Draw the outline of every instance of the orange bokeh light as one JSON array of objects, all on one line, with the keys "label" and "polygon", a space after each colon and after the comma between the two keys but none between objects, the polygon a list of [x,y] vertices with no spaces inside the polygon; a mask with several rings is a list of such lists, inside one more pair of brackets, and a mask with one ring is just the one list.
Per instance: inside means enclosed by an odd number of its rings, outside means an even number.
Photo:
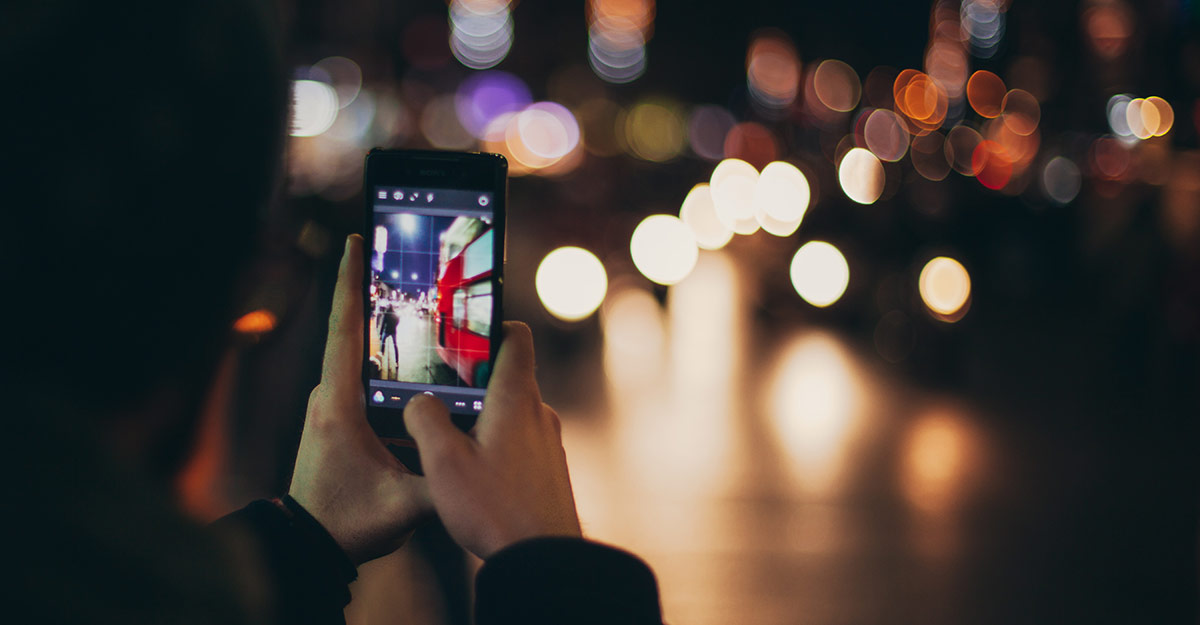
[{"label": "orange bokeh light", "polygon": [[1040,121],[1040,105],[1034,96],[1028,92],[1020,89],[1013,89],[1006,94],[1003,101],[1003,109],[1002,118],[1007,126],[1014,132],[1021,135],[1029,135],[1035,131]]},{"label": "orange bokeh light", "polygon": [[966,89],[968,100],[972,108],[980,115],[986,118],[996,118],[1003,112],[1003,104],[1007,89],[1003,80],[994,73],[984,70],[974,72],[968,81]]},{"label": "orange bokeh light", "polygon": [[277,321],[275,314],[268,310],[264,309],[259,309],[245,314],[234,322],[233,328],[238,334],[253,335],[260,335],[271,331],[276,327]]}]

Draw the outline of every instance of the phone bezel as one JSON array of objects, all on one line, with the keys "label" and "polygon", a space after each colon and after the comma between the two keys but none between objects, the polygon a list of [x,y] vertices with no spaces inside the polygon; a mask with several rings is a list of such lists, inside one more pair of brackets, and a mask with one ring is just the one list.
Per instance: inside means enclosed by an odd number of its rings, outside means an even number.
[{"label": "phone bezel", "polygon": [[[364,169],[364,194],[366,205],[363,237],[374,231],[375,186],[404,186],[485,191],[492,194],[493,229],[496,237],[493,253],[493,305],[489,361],[494,365],[502,337],[503,269],[506,243],[507,161],[502,155],[477,152],[454,152],[415,150],[389,150],[377,148],[367,153]],[[369,398],[364,397],[368,419],[380,435],[405,437],[401,408],[373,405]],[[369,392],[368,350],[370,333],[370,304],[369,291],[371,280],[370,264],[371,248],[369,244],[363,246],[364,275],[361,291],[364,304],[363,368],[362,379],[364,394]],[[464,413],[448,405],[455,422],[465,430],[472,425],[477,415],[470,412]]]}]

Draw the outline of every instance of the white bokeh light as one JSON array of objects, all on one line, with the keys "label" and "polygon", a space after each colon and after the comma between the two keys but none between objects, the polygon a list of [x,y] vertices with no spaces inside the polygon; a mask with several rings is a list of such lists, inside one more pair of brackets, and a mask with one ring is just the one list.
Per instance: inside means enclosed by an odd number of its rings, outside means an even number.
[{"label": "white bokeh light", "polygon": [[838,169],[839,182],[847,197],[860,204],[871,204],[878,200],[883,191],[885,174],[882,165],[877,157],[868,150],[861,148],[853,148],[843,157]]},{"label": "white bokeh light", "polygon": [[849,267],[844,257],[838,249],[829,243],[821,241],[810,241],[802,246],[793,257],[790,267],[790,275],[793,286],[799,295],[807,302],[817,307],[826,307],[838,301],[846,290],[849,280]]},{"label": "white bokeh light", "polygon": [[546,309],[557,318],[568,321],[576,321],[590,316],[602,303],[607,292],[608,284],[607,274],[600,260],[592,253],[582,248],[569,246],[555,249],[546,256],[539,265],[535,277],[535,287],[539,298]]},{"label": "white bokeh light", "polygon": [[769,164],[764,168],[757,180],[752,202],[756,219],[763,229],[772,235],[784,237],[789,236],[798,228],[810,204],[811,192],[808,180],[800,170],[789,163],[777,161]]},{"label": "white bokeh light", "polygon": [[330,128],[337,118],[339,107],[337,94],[333,87],[323,82],[311,80],[295,80],[292,85],[293,102],[291,136],[308,137],[320,135]]},{"label": "white bokeh light", "polygon": [[696,239],[690,227],[676,216],[659,214],[647,217],[637,226],[631,238],[630,248],[633,261],[638,270],[649,279],[659,284],[668,285],[674,284],[686,278],[695,266],[698,256],[698,249]]},{"label": "white bokeh light", "polygon": [[723,159],[715,168],[710,179],[710,185],[718,219],[728,228],[738,234],[746,235],[755,233],[760,226],[755,216],[753,200],[759,173],[753,166],[742,159]]},{"label": "white bokeh light", "polygon": [[719,220],[717,215],[710,185],[705,182],[694,186],[685,199],[680,210],[680,217],[692,230],[696,238],[697,244],[701,249],[714,250],[724,247],[731,239],[734,232]]}]

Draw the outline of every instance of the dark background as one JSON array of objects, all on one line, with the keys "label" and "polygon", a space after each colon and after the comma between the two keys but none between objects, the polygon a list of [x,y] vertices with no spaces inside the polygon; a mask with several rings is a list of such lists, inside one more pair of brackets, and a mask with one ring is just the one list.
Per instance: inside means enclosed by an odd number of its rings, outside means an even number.
[{"label": "dark background", "polygon": [[[915,2],[663,2],[658,5],[646,74],[628,85],[605,85],[606,96],[625,107],[645,96],[666,96],[685,105],[720,104],[741,120],[759,120],[776,132],[785,156],[815,164],[814,203],[798,232],[788,238],[738,237],[727,250],[745,269],[750,359],[766,360],[771,338],[801,328],[828,329],[908,398],[931,393],[962,401],[989,436],[987,445],[1004,459],[1003,487],[972,505],[955,521],[970,546],[951,570],[958,582],[928,596],[904,591],[906,563],[883,538],[865,549],[874,570],[891,571],[883,596],[872,596],[873,581],[830,595],[817,614],[857,614],[868,622],[1197,622],[1197,390],[1200,386],[1200,212],[1196,106],[1200,88],[1200,19],[1196,3],[1166,0],[1126,3],[1136,25],[1126,53],[1108,62],[1090,52],[1081,27],[1084,2],[1012,2],[1001,49],[990,59],[971,58],[971,69],[990,69],[1006,79],[1017,58],[1036,57],[1048,68],[1049,97],[1042,102],[1042,154],[1064,153],[1079,160],[1085,176],[1079,197],[1064,207],[1049,202],[1035,189],[1010,198],[954,173],[938,184],[908,174],[893,197],[871,206],[854,205],[840,193],[832,164],[823,160],[815,131],[801,120],[764,120],[750,104],[745,81],[746,45],[759,28],[777,28],[793,40],[807,72],[817,58],[841,58],[863,77],[876,65],[921,68],[929,36],[930,4]],[[598,253],[613,279],[622,275],[666,301],[669,294],[639,276],[629,260],[628,235],[645,214],[675,211],[692,185],[707,178],[714,164],[686,152],[665,164],[588,154],[577,170],[557,178],[522,177],[511,180],[505,316],[529,322],[538,341],[542,391],[568,422],[604,421],[607,402],[600,365],[601,325],[594,317],[571,325],[555,320],[542,308],[531,285],[538,261],[555,246],[580,245]],[[290,471],[308,389],[316,382],[340,238],[363,222],[352,164],[339,192],[320,192],[292,184],[261,270],[266,285],[255,301],[280,312],[281,324],[243,354],[225,495],[232,503],[281,489]],[[363,69],[365,86],[397,92],[410,109],[473,73],[450,58],[436,70],[413,69],[403,46],[437,26],[445,27],[445,2],[305,1],[284,3],[292,63],[301,67],[333,54],[353,58]],[[1098,180],[1083,165],[1091,141],[1108,132],[1104,105],[1114,93],[1163,96],[1175,107],[1175,126],[1165,140],[1175,181],[1155,185],[1134,174],[1120,181]],[[587,67],[587,25],[582,1],[526,0],[514,5],[515,46],[498,68],[516,74],[530,86],[535,100],[548,99],[550,78],[568,65]],[[808,307],[787,280],[786,265],[798,245],[814,238],[837,243],[851,263],[851,285],[841,301],[825,310]],[[971,271],[971,309],[960,322],[946,325],[925,313],[914,286],[921,262],[950,251]],[[850,507],[882,536],[905,516],[885,496],[865,496]],[[895,362],[878,353],[876,334],[882,317],[897,310],[912,348]],[[761,596],[730,588],[729,597],[742,610],[735,622],[763,622]],[[779,576],[800,588],[833,570],[781,567]],[[430,147],[415,127],[404,137],[377,137],[385,147]],[[793,606],[795,618],[769,622],[840,622]],[[740,504],[789,506],[788,500],[756,499],[750,490]]]}]

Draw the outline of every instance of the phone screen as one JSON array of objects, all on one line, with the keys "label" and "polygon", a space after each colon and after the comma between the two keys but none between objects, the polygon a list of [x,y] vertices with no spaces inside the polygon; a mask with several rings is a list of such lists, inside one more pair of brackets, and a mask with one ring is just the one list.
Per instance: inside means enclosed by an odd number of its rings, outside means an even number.
[{"label": "phone screen", "polygon": [[368,233],[369,265],[366,374],[368,406],[379,408],[401,408],[416,393],[430,393],[442,399],[454,415],[476,415],[483,409],[484,393],[491,371],[497,307],[497,241],[496,198],[492,191],[374,184],[370,190],[373,200],[373,230]]}]

